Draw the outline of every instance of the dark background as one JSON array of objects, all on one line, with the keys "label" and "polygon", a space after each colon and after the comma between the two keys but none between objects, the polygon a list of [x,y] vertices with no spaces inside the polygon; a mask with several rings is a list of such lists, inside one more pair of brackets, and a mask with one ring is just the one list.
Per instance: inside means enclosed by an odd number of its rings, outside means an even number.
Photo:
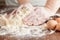
[{"label": "dark background", "polygon": [[5,7],[3,6],[7,6],[5,4],[5,0],[0,0],[0,8]]}]

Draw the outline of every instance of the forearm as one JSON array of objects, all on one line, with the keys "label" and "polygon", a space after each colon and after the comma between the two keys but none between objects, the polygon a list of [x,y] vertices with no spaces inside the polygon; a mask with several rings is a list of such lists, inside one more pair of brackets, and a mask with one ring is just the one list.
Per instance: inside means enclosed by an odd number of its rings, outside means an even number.
[{"label": "forearm", "polygon": [[25,4],[30,2],[30,0],[18,0],[19,4],[22,5],[20,4]]},{"label": "forearm", "polygon": [[45,7],[51,11],[51,12],[56,13],[60,6],[60,0],[47,0],[46,6]]}]

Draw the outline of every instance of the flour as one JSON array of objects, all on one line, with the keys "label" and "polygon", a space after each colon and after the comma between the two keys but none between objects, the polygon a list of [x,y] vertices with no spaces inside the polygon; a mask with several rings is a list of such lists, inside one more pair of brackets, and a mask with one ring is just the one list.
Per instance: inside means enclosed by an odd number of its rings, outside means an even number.
[{"label": "flour", "polygon": [[[49,33],[48,32],[48,30],[46,28],[46,24],[44,24],[40,26],[29,26],[24,24],[22,20],[22,19],[30,13],[33,9],[33,8],[29,3],[30,8],[26,7],[28,6],[22,7],[24,6],[19,7],[16,12],[14,16],[13,13],[16,11],[14,10],[7,19],[6,15],[7,17],[7,14],[1,15],[0,16],[0,20],[1,18],[0,23],[0,27],[1,25],[0,31],[0,35],[13,34],[11,35],[22,36],[35,36],[33,37],[38,36],[40,37],[47,34],[46,33],[48,34],[50,33],[52,32],[53,33],[52,31],[49,31]],[[3,24],[4,24],[4,25],[3,26]]]}]

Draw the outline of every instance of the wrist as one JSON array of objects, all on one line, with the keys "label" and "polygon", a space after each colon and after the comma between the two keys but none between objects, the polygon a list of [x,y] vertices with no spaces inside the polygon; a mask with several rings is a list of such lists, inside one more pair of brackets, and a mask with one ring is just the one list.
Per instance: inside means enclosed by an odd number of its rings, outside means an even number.
[{"label": "wrist", "polygon": [[52,15],[54,15],[56,12],[53,11],[49,8],[44,7],[47,12]]},{"label": "wrist", "polygon": [[45,9],[46,10],[50,13],[54,13],[50,8],[46,7],[44,7]]},{"label": "wrist", "polygon": [[54,13],[58,12],[57,11],[60,7],[60,0],[55,0],[51,1],[53,0],[48,0],[45,6],[45,7]]},{"label": "wrist", "polygon": [[49,9],[44,7],[43,8],[45,17],[49,19],[49,17],[53,16],[54,15],[56,14]]}]

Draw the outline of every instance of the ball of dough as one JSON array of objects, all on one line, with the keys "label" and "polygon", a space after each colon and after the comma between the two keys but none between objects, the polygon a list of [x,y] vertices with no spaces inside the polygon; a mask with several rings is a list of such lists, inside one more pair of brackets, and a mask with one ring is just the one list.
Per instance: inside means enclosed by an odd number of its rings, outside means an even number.
[{"label": "ball of dough", "polygon": [[55,30],[56,30],[60,31],[60,24],[59,22],[56,26]]},{"label": "ball of dough", "polygon": [[47,23],[47,28],[50,29],[54,29],[57,24],[57,21],[53,20],[49,20]]}]

